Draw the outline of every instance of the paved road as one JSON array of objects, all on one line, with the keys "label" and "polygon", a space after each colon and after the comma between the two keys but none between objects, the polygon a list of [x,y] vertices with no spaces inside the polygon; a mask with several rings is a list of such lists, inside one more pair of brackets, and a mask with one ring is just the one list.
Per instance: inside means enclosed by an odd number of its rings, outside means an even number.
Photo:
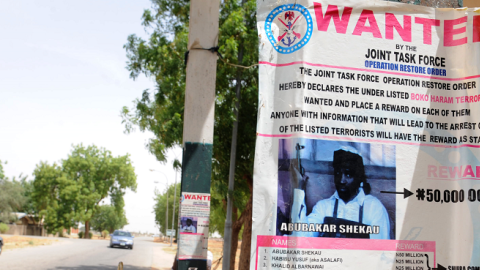
[{"label": "paved road", "polygon": [[134,249],[109,248],[107,240],[64,239],[62,238],[57,238],[59,241],[51,245],[4,251],[0,257],[0,269],[11,270],[117,270],[117,265],[121,260],[124,264],[124,270],[139,270],[170,269],[175,255],[163,252],[164,244],[154,243],[152,238],[146,237],[137,237],[134,241]]}]

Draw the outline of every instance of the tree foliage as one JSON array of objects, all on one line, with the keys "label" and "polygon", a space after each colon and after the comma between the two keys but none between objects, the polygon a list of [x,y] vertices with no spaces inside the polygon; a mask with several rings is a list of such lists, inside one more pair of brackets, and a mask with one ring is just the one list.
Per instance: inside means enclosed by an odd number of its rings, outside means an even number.
[{"label": "tree foliage", "polygon": [[21,211],[27,200],[24,194],[24,190],[20,182],[15,180],[4,179],[0,179],[0,222],[9,223],[15,221],[16,216],[11,214],[14,212],[18,212]]},{"label": "tree foliage", "polygon": [[20,209],[19,211],[22,212],[33,215],[38,219],[38,211],[32,199],[33,187],[33,181],[27,180],[27,177],[25,176],[20,175],[19,177],[19,181],[23,189],[24,204],[23,205]]},{"label": "tree foliage", "polygon": [[39,214],[44,217],[44,225],[48,232],[52,233],[56,231],[60,228],[66,228],[73,227],[76,223],[71,214],[74,210],[75,199],[76,195],[75,194],[78,188],[76,184],[68,179],[61,169],[63,168],[55,163],[51,165],[45,162],[42,162],[36,166],[33,175],[34,175],[32,199],[37,209],[39,209]]},{"label": "tree foliage", "polygon": [[155,203],[154,208],[155,218],[155,222],[158,226],[163,234],[166,235],[166,223],[167,201],[168,198],[168,228],[171,229],[173,205],[175,201],[175,212],[174,229],[178,231],[178,225],[179,201],[181,189],[181,185],[179,182],[176,186],[176,198],[174,198],[175,192],[175,185],[173,184],[168,187],[165,192],[161,193],[157,191],[155,193],[155,199],[154,197]]},{"label": "tree foliage", "polygon": [[[159,161],[165,161],[166,150],[174,146],[181,145],[183,132],[184,95],[185,85],[184,55],[187,50],[189,2],[180,0],[173,1],[161,0],[153,0],[152,10],[146,10],[143,15],[143,25],[151,31],[150,40],[144,40],[134,35],[128,36],[128,42],[125,46],[129,60],[127,68],[130,72],[130,76],[135,79],[141,74],[155,78],[157,88],[153,91],[145,90],[140,98],[134,101],[134,108],[123,107],[122,116],[128,133],[136,127],[154,132],[155,137],[150,140],[147,146],[151,153],[155,154]],[[257,67],[245,70],[219,62],[217,69],[214,144],[214,179],[225,185],[228,175],[231,141],[231,132],[234,119],[235,89],[237,78],[241,85],[240,126],[238,140],[236,179],[240,180],[237,184],[239,195],[238,206],[243,207],[247,201],[243,193],[248,190],[243,178],[252,176],[258,91],[257,82]],[[255,20],[255,1],[247,1],[242,8],[240,1],[225,1],[221,8],[219,41],[220,51],[227,62],[247,65],[258,62],[256,21]],[[226,194],[227,186],[213,184],[220,194]],[[243,52],[242,62],[238,61],[239,48],[251,48]]]},{"label": "tree foliage", "polygon": [[86,235],[89,235],[90,220],[95,216],[102,200],[109,198],[118,213],[123,212],[124,203],[123,196],[126,189],[136,191],[136,176],[128,154],[123,156],[114,157],[108,150],[94,146],[84,146],[80,144],[73,147],[67,159],[61,160],[61,165],[54,164],[50,165],[44,161],[38,164],[34,172],[34,176],[32,198],[37,208],[45,218],[44,224],[49,232],[53,232],[62,227],[67,228],[76,226],[80,222],[85,224]]},{"label": "tree foliage", "polygon": [[31,183],[27,181],[27,177],[20,175],[18,179],[14,177],[11,179],[5,176],[5,173],[3,168],[2,161],[0,161],[0,222],[8,223],[12,223],[16,220],[16,216],[11,213],[16,212],[25,212],[30,213],[34,211],[30,203],[31,201],[29,197],[30,193]]},{"label": "tree foliage", "polygon": [[[258,63],[258,40],[256,26],[256,0],[232,0],[221,3],[218,42],[219,50],[225,61],[219,61],[217,67],[214,139],[211,194],[212,192],[212,212],[215,217],[210,225],[222,232],[225,219],[225,209],[233,122],[235,121],[234,107],[236,100],[236,84],[241,88],[241,97],[238,120],[239,124],[236,161],[234,201],[235,209],[243,213],[244,209],[251,208],[251,194],[258,99],[258,68],[243,69],[228,64],[235,64],[247,66]],[[128,133],[137,127],[142,131],[149,130],[156,136],[146,145],[150,152],[156,156],[159,161],[165,161],[166,150],[182,143],[185,81],[184,56],[188,45],[189,0],[152,0],[152,9],[143,11],[143,24],[150,35],[149,39],[145,40],[135,35],[129,36],[125,47],[129,61],[127,67],[133,80],[142,74],[156,81],[156,89],[152,91],[147,89],[134,103],[133,108],[124,107],[122,112],[123,122]],[[235,214],[233,219],[244,223],[234,227],[234,237],[240,230],[241,225],[251,226],[251,217],[239,217]],[[250,250],[250,241],[242,241],[242,254],[246,255]],[[247,259],[242,262],[240,268],[244,269],[249,260],[249,253]],[[236,252],[236,246],[231,249]]]},{"label": "tree foliage", "polygon": [[0,233],[2,233],[2,234],[7,232],[9,230],[9,226],[8,225],[4,223],[0,223]]},{"label": "tree foliage", "polygon": [[126,218],[124,209],[122,208],[120,212],[118,212],[117,208],[111,205],[102,205],[97,208],[97,213],[92,217],[91,221],[91,225],[93,229],[99,232],[102,232],[106,230],[110,233],[113,233],[115,230],[123,228],[124,226],[128,224],[127,218]]},{"label": "tree foliage", "polygon": [[3,164],[7,164],[5,163],[7,162],[3,163],[0,159],[0,179],[4,179],[5,177],[4,169],[3,168]]}]

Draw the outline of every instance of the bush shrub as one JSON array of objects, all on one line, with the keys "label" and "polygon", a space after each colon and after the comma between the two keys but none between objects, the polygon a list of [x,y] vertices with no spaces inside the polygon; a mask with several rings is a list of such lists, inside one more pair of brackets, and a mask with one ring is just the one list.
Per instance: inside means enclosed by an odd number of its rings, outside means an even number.
[{"label": "bush shrub", "polygon": [[105,240],[106,238],[109,234],[109,231],[107,230],[103,230],[102,232],[102,236]]},{"label": "bush shrub", "polygon": [[4,223],[0,223],[0,233],[5,233],[9,230],[9,226],[8,225]]},{"label": "bush shrub", "polygon": [[[84,235],[85,237],[85,232],[82,231],[78,233],[78,237],[81,238],[85,238]],[[89,238],[92,239],[92,232],[89,232]]]}]

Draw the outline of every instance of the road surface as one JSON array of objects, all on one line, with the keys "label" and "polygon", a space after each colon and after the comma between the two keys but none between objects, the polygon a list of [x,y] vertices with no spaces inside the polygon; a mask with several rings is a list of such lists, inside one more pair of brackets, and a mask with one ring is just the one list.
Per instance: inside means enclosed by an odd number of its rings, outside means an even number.
[{"label": "road surface", "polygon": [[170,269],[173,263],[174,258],[174,254],[167,253],[162,249],[168,245],[153,242],[153,238],[147,237],[138,237],[134,239],[134,249],[110,248],[108,240],[95,240],[57,238],[59,241],[51,245],[3,251],[0,257],[0,270],[25,270],[29,269],[36,270],[117,270],[117,265],[121,260],[124,264],[124,270],[163,270]]}]

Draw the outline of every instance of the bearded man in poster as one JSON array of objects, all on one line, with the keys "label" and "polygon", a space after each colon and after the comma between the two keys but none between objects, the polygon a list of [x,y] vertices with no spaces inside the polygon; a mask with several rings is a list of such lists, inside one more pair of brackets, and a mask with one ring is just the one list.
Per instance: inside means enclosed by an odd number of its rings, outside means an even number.
[{"label": "bearded man in poster", "polygon": [[290,168],[293,193],[293,202],[291,214],[291,220],[293,224],[308,224],[310,229],[311,224],[324,224],[315,228],[324,228],[324,230],[293,230],[292,236],[321,237],[352,238],[389,239],[390,226],[388,214],[382,203],[375,197],[370,194],[371,188],[366,178],[364,165],[362,156],[351,149],[341,149],[334,151],[333,160],[335,193],[329,198],[318,201],[313,208],[311,213],[307,216],[305,203],[306,185],[308,178],[307,174],[301,175],[297,160],[292,160]]}]

